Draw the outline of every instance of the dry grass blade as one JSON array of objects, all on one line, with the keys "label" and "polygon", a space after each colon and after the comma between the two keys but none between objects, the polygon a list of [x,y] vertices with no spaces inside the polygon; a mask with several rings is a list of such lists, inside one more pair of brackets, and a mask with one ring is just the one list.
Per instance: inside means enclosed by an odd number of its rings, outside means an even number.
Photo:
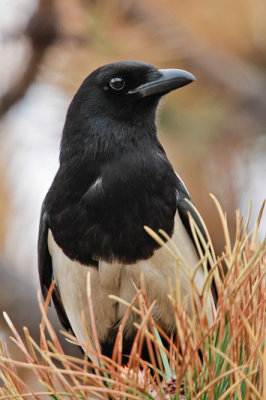
[{"label": "dry grass blade", "polygon": [[[226,219],[216,198],[215,201],[224,231],[226,251],[220,256],[215,256],[209,237],[207,244],[191,218],[191,228],[202,254],[200,265],[204,265],[208,261],[212,269],[207,275],[202,294],[198,293],[193,282],[195,275],[191,276],[189,269],[179,256],[179,250],[165,233],[160,231],[160,236],[148,228],[144,228],[157,241],[166,248],[177,263],[177,277],[176,287],[180,288],[178,269],[182,266],[191,282],[190,295],[194,304],[193,315],[189,318],[183,305],[181,296],[174,292],[172,281],[169,287],[169,299],[174,313],[176,334],[168,334],[155,324],[152,317],[156,303],[149,304],[143,278],[141,278],[141,288],[135,287],[137,293],[131,303],[114,296],[109,297],[125,306],[126,311],[119,328],[111,359],[102,355],[97,333],[90,287],[90,278],[88,274],[88,300],[91,322],[91,336],[86,331],[86,320],[82,314],[86,343],[79,343],[77,339],[65,331],[64,336],[75,345],[83,346],[85,350],[84,357],[77,358],[64,353],[58,338],[47,316],[47,310],[51,298],[54,282],[49,291],[47,300],[44,305],[38,292],[38,299],[42,315],[40,326],[40,342],[33,340],[28,329],[24,328],[24,338],[21,337],[7,314],[3,314],[13,334],[12,339],[25,358],[22,362],[12,358],[6,345],[0,342],[0,399],[34,399],[49,398],[54,400],[77,399],[99,399],[117,398],[161,400],[178,399],[200,400],[243,399],[264,399],[266,395],[266,357],[265,334],[266,320],[265,316],[266,294],[265,280],[266,262],[266,242],[258,243],[258,231],[262,210],[258,218],[254,229],[250,232],[237,211],[236,235],[234,244],[229,236]],[[135,314],[136,334],[127,365],[123,365],[123,342],[124,328],[131,313]],[[217,310],[211,327],[206,318],[205,309],[211,281],[214,277],[219,294]],[[44,390],[33,392],[19,376],[19,368],[32,369]],[[148,347],[151,363],[141,360],[141,353],[144,343]],[[230,269],[224,279],[221,266],[224,261]]]}]

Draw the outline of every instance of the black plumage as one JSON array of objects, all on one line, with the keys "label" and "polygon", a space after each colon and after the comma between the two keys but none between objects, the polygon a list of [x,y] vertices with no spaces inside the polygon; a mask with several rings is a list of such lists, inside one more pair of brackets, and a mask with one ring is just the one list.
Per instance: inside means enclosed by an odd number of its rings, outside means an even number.
[{"label": "black plumage", "polygon": [[[102,305],[97,315],[97,326],[103,350],[110,355],[116,326],[124,312],[104,297],[110,293],[128,293],[132,290],[125,274],[148,268],[147,283],[149,287],[149,276],[153,277],[152,264],[161,248],[144,230],[145,225],[156,231],[162,229],[170,236],[184,227],[188,245],[187,252],[195,260],[194,247],[188,217],[189,210],[203,233],[202,227],[197,216],[185,199],[191,199],[182,181],[174,171],[158,139],[155,120],[157,106],[163,94],[194,81],[194,77],[184,70],[160,70],[146,63],[126,61],[106,65],[96,70],[87,77],[77,92],[68,110],[62,136],[60,156],[60,167],[46,196],[42,208],[38,248],[39,254],[39,271],[42,290],[45,297],[52,280],[56,278],[56,287],[53,298],[60,320],[66,329],[72,329],[76,335],[82,337],[78,327],[81,310],[86,302],[81,296],[85,272],[90,269],[94,275],[95,308],[103,295]],[[173,324],[161,316],[163,327],[171,331]],[[133,337],[132,328],[124,343],[129,347]],[[180,228],[176,227],[176,222],[184,225]],[[156,267],[159,275],[161,269]]]}]

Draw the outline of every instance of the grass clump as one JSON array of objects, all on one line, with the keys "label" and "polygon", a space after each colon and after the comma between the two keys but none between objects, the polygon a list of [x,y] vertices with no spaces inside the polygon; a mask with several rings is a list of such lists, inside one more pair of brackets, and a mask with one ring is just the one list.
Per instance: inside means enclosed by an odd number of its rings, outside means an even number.
[{"label": "grass clump", "polygon": [[[63,351],[57,336],[47,316],[47,310],[53,287],[51,287],[45,305],[38,294],[42,317],[40,328],[40,339],[38,343],[32,338],[28,330],[24,327],[24,337],[20,336],[8,316],[3,314],[12,332],[12,339],[23,353],[24,361],[18,361],[11,356],[5,343],[0,343],[0,399],[91,399],[140,399],[167,400],[174,399],[213,400],[266,399],[266,349],[265,345],[266,265],[266,238],[259,244],[258,231],[263,208],[253,229],[248,232],[248,223],[244,224],[238,211],[236,215],[236,236],[233,244],[229,235],[226,217],[222,211],[218,201],[214,198],[220,216],[225,238],[225,249],[221,256],[216,256],[209,238],[207,244],[201,236],[192,220],[191,225],[199,250],[202,254],[201,263],[206,269],[207,262],[210,267],[202,293],[197,293],[191,276],[191,293],[193,313],[190,319],[183,307],[178,291],[169,290],[169,296],[174,312],[177,337],[167,335],[152,319],[151,312],[156,302],[148,304],[144,281],[141,288],[136,288],[136,294],[131,305],[119,298],[115,299],[128,306],[117,335],[112,358],[108,358],[101,354],[97,336],[90,293],[90,280],[88,275],[88,300],[91,314],[93,338],[87,337],[87,343],[82,343],[83,348],[90,354],[91,360],[86,356],[79,358],[67,355]],[[126,320],[131,312],[137,313],[136,335],[127,364],[123,365],[122,358],[123,350],[122,346],[123,330]],[[206,314],[206,305],[210,295],[212,278],[214,278],[219,296],[216,310],[213,310],[213,322],[208,321]],[[39,392],[34,391],[19,377],[18,368],[27,368],[33,371],[42,388]],[[163,240],[164,245],[177,261],[177,280],[179,267],[183,268],[180,262],[179,251],[170,241],[165,244]],[[151,362],[143,361],[140,356],[144,342],[148,349]],[[157,233],[150,231],[155,240],[162,241],[163,232]],[[64,331],[65,338],[79,345],[76,339]]]}]

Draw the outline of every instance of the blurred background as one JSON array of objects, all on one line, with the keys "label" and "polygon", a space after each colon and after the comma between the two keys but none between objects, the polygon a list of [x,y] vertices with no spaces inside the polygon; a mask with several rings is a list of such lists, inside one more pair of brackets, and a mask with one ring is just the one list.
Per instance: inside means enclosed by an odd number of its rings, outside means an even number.
[{"label": "blurred background", "polygon": [[[235,210],[240,209],[242,216],[247,217],[249,201],[252,201],[252,224],[258,214],[266,193],[266,13],[265,2],[258,0],[225,0],[221,1],[205,0],[198,2],[191,0],[62,0],[0,0],[0,311],[0,337],[7,340],[9,333],[1,311],[6,310],[19,330],[24,325],[29,327],[32,334],[38,337],[40,317],[36,293],[38,286],[36,244],[41,203],[58,167],[59,144],[66,111],[72,97],[85,77],[94,69],[109,62],[129,59],[147,62],[161,68],[185,68],[197,77],[196,83],[168,95],[161,106],[158,119],[160,139],[172,163],[186,184],[208,227],[218,254],[223,250],[224,240],[217,212],[208,193],[215,194],[227,214],[233,242]],[[265,235],[266,221],[264,216],[261,227],[261,236]],[[52,311],[51,318],[57,320]]]}]

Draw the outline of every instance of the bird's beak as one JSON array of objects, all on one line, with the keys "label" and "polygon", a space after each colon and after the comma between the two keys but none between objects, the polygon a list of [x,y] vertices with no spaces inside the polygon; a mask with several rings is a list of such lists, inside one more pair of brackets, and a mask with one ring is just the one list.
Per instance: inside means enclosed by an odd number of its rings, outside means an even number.
[{"label": "bird's beak", "polygon": [[162,95],[186,85],[194,81],[195,81],[195,77],[190,73],[184,70],[178,69],[159,69],[160,76],[154,80],[141,85],[134,89],[129,91],[128,94],[132,94],[137,93],[142,97],[144,97],[156,94]]}]

